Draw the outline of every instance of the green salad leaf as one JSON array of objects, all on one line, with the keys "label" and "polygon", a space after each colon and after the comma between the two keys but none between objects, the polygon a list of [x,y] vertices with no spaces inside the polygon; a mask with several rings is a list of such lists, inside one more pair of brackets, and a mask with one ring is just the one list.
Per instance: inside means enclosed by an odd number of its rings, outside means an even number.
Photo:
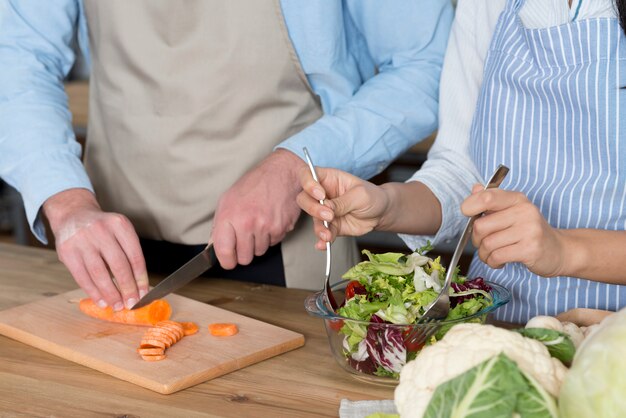
[{"label": "green salad leaf", "polygon": [[440,385],[436,389],[424,415],[424,418],[510,418],[516,414],[521,418],[557,418],[557,408],[555,399],[530,377],[520,370],[517,364],[504,354],[500,354],[481,363],[462,374]]},{"label": "green salad leaf", "polygon": [[[342,276],[350,281],[346,288],[345,302],[338,308],[337,313],[342,316],[364,322],[345,321],[339,330],[344,336],[342,343],[343,353],[352,366],[376,375],[397,377],[400,367],[415,356],[417,351],[421,350],[423,344],[405,340],[408,329],[376,326],[367,323],[415,324],[440,293],[447,270],[442,266],[440,258],[430,258],[419,252],[405,254],[392,252],[377,254],[364,250],[367,260],[360,262]],[[451,309],[446,319],[464,319],[493,304],[489,288],[482,279],[467,280],[458,273],[458,266],[453,277],[453,284],[450,288],[451,302]],[[425,344],[431,344],[442,337],[453,324],[446,324]],[[470,321],[483,322],[483,317],[475,317]]]}]

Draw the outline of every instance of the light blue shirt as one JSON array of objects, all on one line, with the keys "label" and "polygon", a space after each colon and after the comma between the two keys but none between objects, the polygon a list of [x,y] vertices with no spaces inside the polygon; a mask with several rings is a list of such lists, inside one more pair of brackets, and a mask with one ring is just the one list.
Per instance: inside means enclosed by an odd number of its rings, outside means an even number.
[{"label": "light blue shirt", "polygon": [[[365,178],[378,174],[397,156],[435,130],[437,124],[438,84],[453,13],[449,0],[343,0],[282,0],[281,4],[288,32],[309,82],[321,101],[325,116],[279,145],[301,156],[303,146],[307,147],[319,166],[337,167]],[[89,62],[87,23],[80,0],[0,0],[0,176],[22,194],[28,220],[35,235],[45,243],[45,232],[39,214],[42,204],[52,195],[71,188],[93,189],[80,160],[81,148],[74,136],[63,81],[73,64],[75,57],[71,44],[75,35]]]}]

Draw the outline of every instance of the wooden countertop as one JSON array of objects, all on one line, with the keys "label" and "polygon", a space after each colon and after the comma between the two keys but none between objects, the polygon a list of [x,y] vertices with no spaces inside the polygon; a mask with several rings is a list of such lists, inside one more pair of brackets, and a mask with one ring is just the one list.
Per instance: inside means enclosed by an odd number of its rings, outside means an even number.
[{"label": "wooden countertop", "polygon": [[[52,355],[0,335],[0,416],[69,416],[188,417],[212,416],[219,417],[337,417],[340,400],[393,399],[393,388],[359,382],[341,369],[332,358],[322,320],[306,314],[302,301],[311,292],[224,280],[201,278],[188,285],[179,294],[301,333],[305,336],[306,346],[170,395],[162,395]],[[19,305],[75,289],[77,285],[51,250],[5,244],[0,244],[0,310]]]}]

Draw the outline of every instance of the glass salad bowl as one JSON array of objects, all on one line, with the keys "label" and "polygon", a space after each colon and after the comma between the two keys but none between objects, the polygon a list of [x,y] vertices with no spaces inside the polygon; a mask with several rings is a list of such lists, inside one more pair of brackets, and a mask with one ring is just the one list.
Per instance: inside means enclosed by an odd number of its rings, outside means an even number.
[{"label": "glass salad bowl", "polygon": [[[396,386],[400,369],[406,362],[415,358],[423,346],[416,346],[403,338],[415,328],[423,325],[399,324],[377,321],[378,317],[373,316],[371,321],[356,320],[342,316],[332,311],[327,304],[324,291],[320,291],[307,297],[305,301],[305,308],[308,313],[323,319],[331,351],[337,363],[354,377],[365,382]],[[471,322],[484,323],[488,314],[510,301],[510,292],[500,285],[485,280],[484,283],[491,288],[489,292],[492,298],[492,303],[471,315],[459,318],[443,320],[441,330],[425,344],[431,344],[442,337],[454,324]],[[335,284],[331,288],[334,293],[338,303],[342,304],[350,280],[344,280]],[[349,352],[349,338],[356,338],[361,341],[356,352]]]}]

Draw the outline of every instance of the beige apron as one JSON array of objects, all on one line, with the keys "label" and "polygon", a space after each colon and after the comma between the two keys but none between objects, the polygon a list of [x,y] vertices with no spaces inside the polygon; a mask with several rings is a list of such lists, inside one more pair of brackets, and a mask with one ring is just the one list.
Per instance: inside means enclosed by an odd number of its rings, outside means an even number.
[{"label": "beige apron", "polygon": [[[234,182],[271,152],[274,146],[320,118],[323,112],[309,86],[288,36],[278,0],[184,0],[83,0],[89,29],[92,65],[89,124],[85,163],[100,203],[104,210],[123,213],[130,219],[141,237],[191,245],[206,243],[210,236],[211,224],[218,199]],[[315,236],[308,216],[301,216],[298,226],[281,244],[288,287],[318,289],[322,284],[325,254],[314,249]],[[359,259],[354,240],[340,240],[333,247],[333,278],[337,278]]]}]

